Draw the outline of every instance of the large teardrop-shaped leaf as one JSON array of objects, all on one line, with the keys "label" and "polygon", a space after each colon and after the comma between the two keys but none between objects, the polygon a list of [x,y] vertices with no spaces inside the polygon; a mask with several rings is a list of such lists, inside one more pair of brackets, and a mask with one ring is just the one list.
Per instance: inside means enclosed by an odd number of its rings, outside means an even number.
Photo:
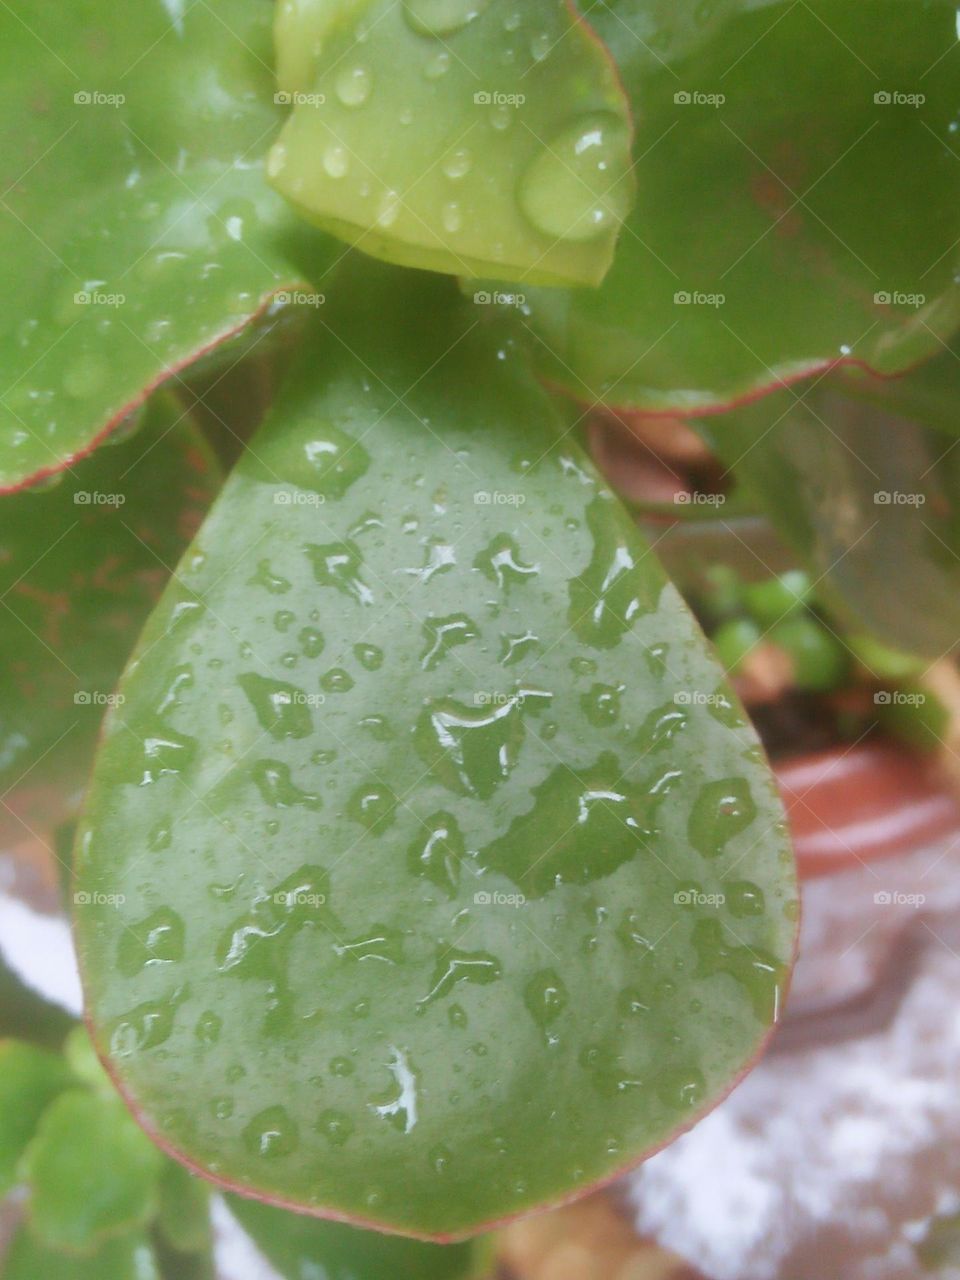
[{"label": "large teardrop-shaped leaf", "polygon": [[98,451],[59,477],[55,488],[39,487],[0,499],[0,789],[4,794],[22,778],[34,785],[79,761],[86,767],[102,717],[140,629],[220,483],[219,470],[203,440],[171,399],[162,397],[151,404],[142,427],[131,440]]},{"label": "large teardrop-shaped leaf", "polygon": [[27,6],[0,5],[0,135],[4,160],[0,220],[0,287],[4,300],[0,345],[4,379],[0,401],[0,490],[59,469],[107,434],[155,385],[241,329],[283,292],[295,291],[320,272],[334,248],[314,233],[308,236],[264,182],[262,160],[280,120],[272,82],[269,5],[262,0],[207,0],[193,4],[112,0],[39,0]]},{"label": "large teardrop-shaped leaf", "polygon": [[543,0],[527,7],[487,0],[372,0],[336,5],[323,0],[288,0],[278,6],[277,47],[281,90],[294,110],[270,157],[269,170],[274,186],[311,220],[379,258],[456,274],[498,274],[546,283],[599,283],[610,264],[619,228],[634,199],[629,150],[632,130],[626,98],[606,51],[567,0]]},{"label": "large teardrop-shaped leaf", "polygon": [[226,488],[148,628],[106,732],[79,840],[77,935],[94,1035],[139,1118],[167,1147],[214,1178],[276,1201],[433,1238],[470,1232],[492,1221],[571,1194],[629,1164],[691,1122],[729,1087],[763,1045],[789,964],[795,923],[794,881],[779,802],[755,740],[685,606],[518,356],[466,322],[442,280],[366,268],[337,281],[336,342],[317,340]]},{"label": "large teardrop-shaped leaf", "polygon": [[328,1280],[481,1280],[490,1275],[492,1252],[489,1239],[457,1245],[438,1245],[392,1237],[339,1223],[327,1222],[288,1213],[251,1200],[230,1196],[229,1208],[275,1269],[290,1280],[306,1280],[313,1275]]},{"label": "large teardrop-shaped leaf", "polygon": [[[901,406],[924,403],[923,385],[911,392],[912,375],[904,384],[890,383],[892,405],[885,407],[882,382],[834,383],[828,381],[784,392],[717,418],[701,428],[717,453],[794,549],[817,574],[817,593],[827,597],[834,612],[866,627],[892,647],[935,659],[955,651],[960,633],[960,451],[942,432],[900,416]],[[926,401],[925,416],[944,421],[934,401]]]},{"label": "large teardrop-shaped leaf", "polygon": [[802,3],[703,5],[697,0],[677,0],[666,13],[638,0],[583,0],[582,9],[611,48],[630,94],[637,126],[634,148],[638,197],[619,239],[615,262],[599,291],[541,290],[520,285],[538,366],[550,380],[586,401],[690,413],[708,411],[846,361],[887,373],[900,371],[939,349],[940,340],[960,325],[960,293],[954,280],[960,263],[960,134],[956,133],[960,80],[955,4],[905,4],[900,0],[812,0]]}]

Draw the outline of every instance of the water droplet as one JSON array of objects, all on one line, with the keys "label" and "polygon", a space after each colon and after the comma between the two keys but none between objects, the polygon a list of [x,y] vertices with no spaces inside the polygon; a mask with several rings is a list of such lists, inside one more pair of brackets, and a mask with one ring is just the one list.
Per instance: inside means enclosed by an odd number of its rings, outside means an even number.
[{"label": "water droplet", "polygon": [[476,623],[465,614],[456,613],[440,618],[429,617],[423,624],[423,631],[426,643],[426,647],[420,659],[422,668],[430,672],[444,656],[453,648],[478,637],[480,633]]},{"label": "water droplet", "polygon": [[445,50],[441,50],[428,59],[424,65],[424,75],[429,80],[439,79],[447,73],[451,63],[450,54]]},{"label": "water droplet", "polygon": [[301,739],[309,735],[313,729],[311,712],[307,697],[302,690],[288,683],[252,673],[239,674],[237,681],[248,699],[262,728],[278,741],[287,738]]},{"label": "water droplet", "polygon": [[349,156],[345,147],[339,144],[333,144],[326,149],[323,156],[323,168],[327,175],[334,179],[339,179],[345,176],[349,168]]},{"label": "water droplet", "polygon": [[465,842],[457,821],[451,813],[440,810],[426,818],[426,831],[409,846],[407,854],[407,865],[415,875],[426,878],[442,889],[452,898],[458,886],[462,859],[465,855]]},{"label": "water droplet", "polygon": [[488,952],[480,950],[471,952],[441,945],[437,949],[437,958],[430,992],[417,1003],[421,1006],[426,1006],[447,995],[458,983],[465,982],[482,985],[487,985],[499,979],[501,975],[500,965],[494,956]]},{"label": "water droplet", "polygon": [[569,1000],[568,992],[562,980],[555,970],[548,968],[540,971],[532,976],[527,983],[524,990],[524,1002],[537,1025],[544,1029],[550,1027],[562,1013]]},{"label": "water droplet", "polygon": [[283,1106],[271,1106],[260,1112],[248,1123],[243,1132],[245,1144],[251,1153],[266,1158],[275,1158],[288,1155],[295,1151],[299,1145],[299,1138],[297,1126]]},{"label": "water droplet", "polygon": [[524,562],[517,542],[511,535],[499,534],[476,557],[473,562],[474,568],[496,583],[501,590],[515,583],[525,582],[537,576],[541,570],[539,564],[529,564]]},{"label": "water droplet", "polygon": [[335,1147],[341,1147],[347,1142],[354,1132],[354,1124],[345,1113],[331,1109],[326,1109],[319,1115],[315,1128],[322,1135]]},{"label": "water droplet", "polygon": [[566,128],[551,140],[529,167],[520,184],[519,201],[524,214],[535,228],[550,237],[578,241],[591,240],[618,226],[629,212],[632,192],[628,177],[630,169],[629,131],[625,123],[612,114],[596,113]]},{"label": "water droplet", "polygon": [[126,976],[133,976],[148,966],[178,962],[183,959],[185,930],[183,919],[169,908],[161,908],[148,917],[127,927],[120,937],[117,950],[117,968]]},{"label": "water droplet", "polygon": [[472,165],[472,155],[468,148],[458,148],[449,154],[444,160],[442,164],[443,173],[451,180],[457,180],[464,177],[470,172]]},{"label": "water droplet", "polygon": [[705,856],[713,857],[722,853],[729,841],[747,829],[756,818],[757,812],[747,781],[742,777],[724,779],[708,783],[701,787],[690,813],[688,824],[688,836],[692,845]]},{"label": "water droplet", "polygon": [[359,572],[363,559],[359,550],[353,542],[340,542],[323,545],[308,544],[306,551],[312,565],[316,581],[323,586],[329,586],[352,598],[362,605],[372,604],[374,599],[372,591],[363,581]]},{"label": "water droplet", "polygon": [[441,212],[441,222],[444,229],[448,233],[453,234],[460,230],[462,226],[462,213],[459,203],[452,201],[443,205]]},{"label": "water droplet", "polygon": [[399,801],[394,792],[387,786],[375,780],[371,780],[357,788],[352,794],[347,805],[347,815],[368,829],[379,834],[394,821]]},{"label": "water droplet", "polygon": [[203,1013],[198,1020],[195,1030],[195,1036],[202,1043],[206,1045],[214,1045],[219,1039],[222,1028],[222,1019],[215,1012],[207,1010]]},{"label": "water droplet", "polygon": [[374,644],[359,643],[354,646],[353,651],[357,659],[366,670],[373,671],[380,669],[384,660],[383,650]]},{"label": "water droplet", "polygon": [[393,1078],[396,1093],[385,1102],[369,1104],[378,1116],[388,1120],[405,1134],[409,1134],[417,1124],[418,1114],[417,1080],[407,1056],[403,1051],[395,1047],[391,1047],[391,1057],[386,1066]]},{"label": "water droplet", "polygon": [[765,901],[763,892],[760,887],[749,881],[726,882],[722,888],[726,898],[726,905],[733,916],[740,918],[762,915],[765,909]]},{"label": "water droplet", "polygon": [[349,692],[354,686],[354,680],[344,668],[332,668],[321,677],[319,682],[322,689],[327,692],[336,694]]},{"label": "water droplet", "polygon": [[593,554],[589,565],[583,574],[571,580],[569,586],[569,621],[579,638],[597,648],[611,648],[618,644],[637,618],[655,609],[662,587],[662,578],[650,569],[649,560],[638,561],[631,546],[632,533],[606,498],[598,497],[592,500],[587,510],[587,519],[594,541]]},{"label": "water droplet", "polygon": [[581,695],[580,703],[588,720],[597,727],[608,727],[618,720],[620,713],[620,695],[623,691],[624,685],[613,686],[595,682],[589,691]]},{"label": "water droplet", "polygon": [[503,698],[498,705],[471,707],[450,698],[432,701],[423,709],[414,732],[414,741],[419,753],[436,777],[452,791],[474,795],[482,799],[489,798],[515,767],[525,735],[522,716],[551,695],[530,691],[519,691]]},{"label": "water droplet", "polygon": [[290,766],[283,762],[270,759],[262,759],[254,764],[251,770],[251,775],[265,803],[277,809],[301,806],[310,810],[317,810],[323,805],[319,795],[301,789],[292,780]]},{"label": "water droplet", "polygon": [[513,821],[507,831],[479,852],[480,864],[510,877],[526,894],[541,896],[560,883],[585,884],[612,873],[642,850],[648,853],[656,835],[655,813],[663,793],[661,775],[639,782],[628,781],[619,760],[611,753],[604,753],[593,766],[574,772],[565,765],[556,766],[541,785],[533,790],[534,806]]},{"label": "water droplet", "polygon": [[335,91],[338,98],[343,105],[353,108],[362,106],[370,96],[372,85],[370,74],[367,69],[358,65],[341,69],[336,78],[335,85]]},{"label": "water droplet", "polygon": [[413,30],[419,33],[437,37],[453,35],[479,16],[486,8],[491,0],[404,0],[404,16]]}]

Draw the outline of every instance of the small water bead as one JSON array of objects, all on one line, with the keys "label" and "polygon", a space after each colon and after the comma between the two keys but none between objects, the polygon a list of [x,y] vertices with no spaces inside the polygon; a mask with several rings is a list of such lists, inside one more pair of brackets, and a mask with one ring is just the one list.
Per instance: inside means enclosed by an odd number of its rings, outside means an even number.
[{"label": "small water bead", "polygon": [[398,192],[392,189],[387,189],[381,197],[375,221],[379,227],[388,228],[394,224],[398,218],[401,206],[401,198]]},{"label": "small water bead", "polygon": [[272,1106],[258,1113],[243,1130],[245,1144],[251,1153],[266,1158],[275,1158],[291,1154],[299,1145],[299,1136],[297,1127],[283,1106]]},{"label": "small water bead", "polygon": [[458,232],[462,227],[462,214],[460,206],[457,202],[451,201],[444,205],[441,211],[441,220],[444,230],[451,234]]},{"label": "small water bead", "polygon": [[498,132],[504,132],[508,130],[513,122],[514,110],[508,105],[500,103],[491,107],[487,117],[491,128]]},{"label": "small water bead", "polygon": [[359,643],[354,646],[354,653],[357,659],[364,668],[370,671],[376,671],[382,666],[384,659],[383,650],[374,644]]},{"label": "small water bead", "polygon": [[404,0],[403,12],[408,25],[417,33],[437,37],[453,35],[474,20],[487,8],[491,0]]},{"label": "small water bead", "polygon": [[330,693],[347,693],[354,687],[354,680],[344,668],[333,668],[322,676],[319,683],[322,689]]},{"label": "small water bead", "polygon": [[765,908],[765,901],[763,892],[760,887],[750,881],[737,881],[728,883],[723,886],[727,907],[731,914],[739,918],[763,915]]},{"label": "small water bead", "polygon": [[550,52],[554,42],[549,32],[545,31],[537,34],[530,40],[530,53],[536,63],[542,61],[547,57]]},{"label": "small water bead", "polygon": [[228,1097],[219,1097],[212,1100],[211,1105],[211,1111],[216,1119],[223,1120],[230,1118],[234,1111],[234,1103],[232,1099]]},{"label": "small water bead", "polygon": [[84,356],[75,361],[68,367],[63,380],[63,390],[72,399],[88,399],[101,390],[109,375],[109,368],[104,360],[96,356]]},{"label": "small water bead", "polygon": [[322,162],[324,170],[328,176],[334,179],[339,179],[345,176],[349,168],[349,157],[345,147],[338,144],[333,144],[324,153]]},{"label": "small water bead", "polygon": [[521,181],[519,199],[522,211],[535,228],[547,235],[567,240],[584,241],[593,239],[619,224],[628,213],[632,195],[629,182],[624,181],[630,170],[629,132],[625,123],[611,113],[595,113],[560,132],[536,158]]},{"label": "small water bead", "polygon": [[344,68],[338,74],[335,84],[335,91],[339,100],[343,105],[353,108],[359,107],[366,103],[370,96],[372,83],[369,71],[361,65]]},{"label": "small water bead", "polygon": [[285,144],[277,142],[269,151],[267,161],[267,174],[269,178],[276,178],[285,170],[288,160],[288,152]]},{"label": "small water bead", "polygon": [[438,52],[427,61],[424,67],[424,75],[429,80],[435,80],[440,78],[448,72],[451,62],[450,55],[447,51],[443,50]]},{"label": "small water bead", "polygon": [[442,165],[442,170],[446,177],[454,181],[458,180],[466,176],[471,170],[473,161],[471,152],[466,148],[458,148],[445,158]]},{"label": "small water bead", "polygon": [[211,1011],[206,1011],[200,1016],[195,1029],[195,1036],[202,1044],[213,1045],[218,1041],[222,1030],[222,1019],[215,1013]]},{"label": "small water bead", "polygon": [[354,1123],[346,1114],[329,1108],[321,1113],[316,1123],[316,1130],[330,1142],[334,1147],[341,1147],[347,1142],[354,1132]]}]

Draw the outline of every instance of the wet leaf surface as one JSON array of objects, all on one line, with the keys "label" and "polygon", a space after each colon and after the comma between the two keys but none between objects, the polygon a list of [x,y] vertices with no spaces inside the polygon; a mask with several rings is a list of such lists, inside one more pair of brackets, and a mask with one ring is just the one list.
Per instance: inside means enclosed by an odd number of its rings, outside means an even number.
[{"label": "wet leaf surface", "polygon": [[0,101],[4,162],[0,231],[0,279],[6,304],[0,327],[0,357],[5,373],[0,404],[0,491],[59,468],[88,449],[142,400],[147,390],[248,324],[279,293],[302,290],[321,273],[334,248],[314,232],[308,236],[264,182],[262,159],[282,119],[274,100],[269,7],[257,0],[217,0],[185,7],[150,0],[132,7],[115,0],[81,0],[66,6],[43,0],[21,13],[6,5],[0,12]]},{"label": "wet leaf surface", "polygon": [[336,342],[317,340],[231,479],[147,629],[108,727],[79,841],[77,934],[95,1037],[143,1124],[208,1175],[276,1200],[430,1237],[458,1234],[577,1191],[627,1165],[692,1121],[734,1082],[760,1048],[787,973],[795,924],[794,880],[779,802],[755,740],[692,620],[625,512],[603,486],[517,353],[473,326],[446,282],[364,264],[337,281]]},{"label": "wet leaf surface", "polygon": [[692,413],[714,409],[847,360],[887,373],[903,370],[935,352],[960,323],[956,208],[960,176],[957,111],[960,70],[954,5],[875,0],[851,6],[840,0],[815,0],[802,4],[653,5],[610,1],[581,7],[611,49],[630,95],[637,124],[634,152],[638,198],[621,234],[613,267],[598,291],[525,289],[522,275],[509,288],[523,291],[538,365],[548,379],[584,401]]}]

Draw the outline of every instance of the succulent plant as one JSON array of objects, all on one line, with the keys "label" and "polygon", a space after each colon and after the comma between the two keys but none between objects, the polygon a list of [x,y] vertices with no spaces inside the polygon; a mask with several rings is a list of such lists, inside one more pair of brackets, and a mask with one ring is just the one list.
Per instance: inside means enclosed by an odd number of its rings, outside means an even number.
[{"label": "succulent plant", "polygon": [[[957,643],[956,355],[956,9],[947,3],[642,0],[279,0],[36,2],[27,14],[0,5],[6,176],[0,231],[7,392],[0,398],[1,782],[8,795],[48,786],[50,821],[77,819],[70,898],[96,1064],[81,1032],[0,1046],[0,1177],[30,1185],[30,1212],[5,1265],[9,1278],[210,1274],[207,1182],[235,1195],[235,1215],[282,1273],[471,1279],[488,1263],[487,1245],[453,1244],[508,1218],[578,1196],[669,1142],[724,1097],[763,1050],[786,994],[798,923],[796,874],[777,789],[755,732],[726,677],[771,627],[807,689],[833,687],[849,658],[812,611],[813,594],[872,651],[936,657]],[[584,426],[597,409],[688,416],[744,505],[767,514],[808,574],[768,581],[711,645],[675,583],[668,548],[610,488],[584,447]]]}]

